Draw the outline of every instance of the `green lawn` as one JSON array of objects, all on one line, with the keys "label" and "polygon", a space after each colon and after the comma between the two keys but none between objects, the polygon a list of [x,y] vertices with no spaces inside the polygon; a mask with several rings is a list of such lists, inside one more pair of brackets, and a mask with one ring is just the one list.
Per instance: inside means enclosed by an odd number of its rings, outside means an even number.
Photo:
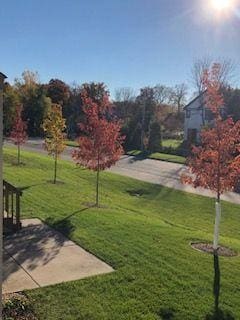
[{"label": "green lawn", "polygon": [[[114,273],[34,290],[27,292],[39,320],[155,320],[166,319],[183,320],[212,319],[206,318],[213,308],[213,257],[191,249],[189,244],[193,239],[212,240],[214,213],[214,200],[142,182],[108,173],[101,174],[101,202],[107,207],[100,209],[92,208],[85,210],[87,202],[94,201],[95,174],[79,168],[69,162],[61,161],[59,168],[59,178],[63,183],[55,185],[48,182],[53,173],[53,160],[47,157],[26,152],[22,154],[25,165],[20,167],[12,165],[16,155],[15,149],[6,148],[4,152],[4,177],[14,185],[24,188],[23,209],[24,217],[39,217],[60,230],[77,243],[108,263],[116,270]],[[235,318],[225,317],[220,319],[240,319],[240,257],[220,258],[221,282],[220,308],[225,312],[231,313]],[[239,206],[223,202],[220,242],[240,252],[240,217]]]},{"label": "green lawn", "polygon": [[168,147],[177,148],[182,144],[183,140],[171,139],[163,139],[162,142],[162,146],[164,147]]},{"label": "green lawn", "polygon": [[72,140],[66,140],[65,143],[67,146],[73,147],[77,147],[78,145],[78,143],[76,141]]},{"label": "green lawn", "polygon": [[160,160],[170,162],[182,164],[185,164],[186,160],[186,158],[181,156],[168,154],[162,153],[156,152],[158,153],[153,153],[149,155],[149,158],[157,160]]},{"label": "green lawn", "polygon": [[[164,147],[168,147],[177,148],[181,145],[182,141],[183,140],[171,139],[163,139],[162,142],[162,146]],[[70,140],[66,140],[66,145],[75,147],[76,146],[78,145],[76,141]]]},{"label": "green lawn", "polygon": [[[148,154],[148,158],[176,163],[185,164],[186,160],[186,158],[182,156],[175,155],[157,152],[149,155]],[[168,147],[177,148],[182,142],[182,140],[170,139],[166,139],[162,141],[162,146],[164,147]],[[128,151],[127,154],[136,156],[140,156],[141,155],[141,151],[139,150],[130,150],[132,151]],[[76,141],[68,140],[65,141],[66,145],[71,147],[75,147],[78,145]]]},{"label": "green lawn", "polygon": [[[176,163],[183,164],[185,164],[186,160],[186,158],[181,156],[169,154],[157,152],[150,154],[145,157],[152,159],[159,160]],[[141,157],[141,153],[142,154],[140,150],[132,150],[127,152],[128,155],[137,156]]]}]

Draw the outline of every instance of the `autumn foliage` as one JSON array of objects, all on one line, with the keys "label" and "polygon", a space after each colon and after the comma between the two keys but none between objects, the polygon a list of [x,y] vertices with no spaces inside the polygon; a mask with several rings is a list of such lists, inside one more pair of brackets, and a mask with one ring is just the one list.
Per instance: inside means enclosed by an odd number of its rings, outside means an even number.
[{"label": "autumn foliage", "polygon": [[56,104],[52,104],[51,110],[49,111],[47,116],[43,124],[43,128],[46,135],[44,144],[45,148],[48,152],[48,154],[53,156],[54,158],[54,176],[53,183],[56,183],[57,169],[57,161],[60,155],[64,150],[66,146],[65,143],[66,135],[64,131],[66,127],[65,122],[65,120],[62,115],[62,108],[60,105]]},{"label": "autumn foliage", "polygon": [[107,92],[99,99],[93,99],[87,91],[88,90],[83,90],[81,95],[83,103],[83,109],[85,116],[85,121],[79,124],[79,126],[83,134],[78,140],[79,147],[73,152],[73,158],[77,164],[97,172],[96,199],[96,205],[98,205],[98,199],[99,171],[109,168],[118,161],[123,152],[122,144],[123,138],[120,134],[121,127],[119,121],[112,119],[112,107]]},{"label": "autumn foliage", "polygon": [[22,120],[22,113],[23,107],[20,103],[16,108],[16,113],[12,129],[10,134],[10,138],[13,142],[18,148],[18,164],[20,164],[20,146],[25,143],[25,142],[27,138],[27,126],[26,122]]},{"label": "autumn foliage", "polygon": [[201,145],[197,147],[193,146],[191,158],[190,156],[187,162],[189,170],[189,174],[182,175],[183,182],[191,184],[195,187],[201,187],[209,189],[215,192],[217,196],[216,207],[216,212],[214,232],[214,239],[213,248],[217,253],[218,245],[219,229],[221,210],[220,198],[221,194],[234,188],[239,180],[240,170],[240,121],[234,123],[233,118],[224,118],[224,101],[219,82],[219,74],[221,66],[214,63],[210,71],[206,71],[203,80],[206,88],[205,97],[205,106],[209,108],[213,115],[213,121],[205,128],[201,131]]},{"label": "autumn foliage", "polygon": [[218,200],[222,193],[233,189],[238,180],[240,172],[240,167],[236,165],[239,161],[240,131],[240,122],[234,123],[231,117],[224,120],[224,100],[221,91],[220,85],[218,81],[218,75],[220,66],[218,64],[214,64],[211,70],[204,73],[204,82],[206,87],[205,100],[206,107],[210,109],[214,116],[214,120],[208,127],[203,129],[201,133],[201,146],[198,147],[194,146],[192,150],[192,155],[188,160],[188,166],[190,171],[190,175],[182,177],[183,181],[191,184],[195,187],[203,187],[216,192]]},{"label": "autumn foliage", "polygon": [[192,155],[188,160],[188,166],[193,176],[184,177],[185,182],[191,183],[195,187],[203,187],[216,192],[218,199],[223,192],[232,190],[238,181],[240,172],[240,167],[236,165],[238,160],[240,137],[240,122],[234,124],[233,120],[231,118],[221,121],[216,121],[214,128],[204,129],[201,135],[201,147],[193,147],[192,151]]}]

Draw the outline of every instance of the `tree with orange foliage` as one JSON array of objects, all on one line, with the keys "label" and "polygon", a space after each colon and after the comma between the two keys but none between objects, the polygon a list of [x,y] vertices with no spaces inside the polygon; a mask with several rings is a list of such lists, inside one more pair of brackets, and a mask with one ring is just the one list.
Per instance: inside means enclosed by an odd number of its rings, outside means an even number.
[{"label": "tree with orange foliage", "polygon": [[221,87],[218,74],[222,68],[219,64],[213,64],[212,68],[204,73],[204,82],[206,90],[205,97],[205,106],[210,109],[214,117],[212,124],[208,127],[203,129],[201,133],[201,146],[198,147],[194,146],[192,150],[192,154],[188,159],[187,163],[189,168],[189,174],[182,175],[182,182],[191,184],[195,187],[203,187],[211,190],[216,193],[216,211],[214,231],[214,237],[213,248],[215,253],[217,253],[218,245],[221,210],[221,205],[220,200],[221,194],[227,191],[233,190],[239,178],[240,170],[240,122],[234,123],[232,118],[224,119],[223,114],[224,100],[221,91]]},{"label": "tree with orange foliage", "polygon": [[17,160],[18,166],[20,163],[20,146],[25,143],[25,142],[27,138],[27,124],[22,119],[22,113],[23,107],[20,103],[16,108],[16,115],[14,121],[12,130],[10,134],[10,138],[17,147],[18,149],[18,162]]},{"label": "tree with orange foliage", "polygon": [[122,144],[124,137],[121,136],[120,131],[121,129],[120,122],[111,119],[111,114],[112,106],[109,100],[109,97],[106,91],[103,95],[97,95],[94,99],[87,90],[83,89],[81,94],[83,105],[83,109],[85,116],[85,122],[78,124],[84,135],[78,138],[78,148],[74,151],[72,156],[76,163],[91,170],[96,171],[97,175],[96,184],[96,206],[99,207],[99,172],[110,167],[118,161],[123,152]]}]

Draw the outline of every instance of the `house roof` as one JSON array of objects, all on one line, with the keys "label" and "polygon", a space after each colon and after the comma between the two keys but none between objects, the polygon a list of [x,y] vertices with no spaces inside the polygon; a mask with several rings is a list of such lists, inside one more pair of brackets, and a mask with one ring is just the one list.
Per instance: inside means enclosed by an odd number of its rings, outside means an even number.
[{"label": "house roof", "polygon": [[192,100],[183,108],[184,110],[193,103],[201,97],[207,90],[205,90],[202,92]]},{"label": "house roof", "polygon": [[0,72],[0,76],[4,78],[5,79],[8,77],[5,75],[1,72]]}]

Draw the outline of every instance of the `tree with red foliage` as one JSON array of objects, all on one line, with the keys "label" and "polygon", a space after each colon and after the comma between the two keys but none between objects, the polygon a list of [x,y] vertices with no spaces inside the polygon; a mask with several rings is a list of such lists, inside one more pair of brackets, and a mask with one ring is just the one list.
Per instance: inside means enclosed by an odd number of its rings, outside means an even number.
[{"label": "tree with red foliage", "polygon": [[235,122],[230,118],[224,119],[222,115],[223,114],[224,100],[221,91],[221,87],[218,74],[222,68],[219,64],[214,64],[209,71],[205,71],[204,78],[204,83],[206,88],[205,99],[205,106],[210,109],[214,117],[213,123],[208,127],[203,129],[201,133],[201,146],[197,147],[195,145],[192,150],[192,154],[188,159],[187,163],[189,168],[189,174],[182,175],[183,182],[192,184],[195,187],[203,187],[211,190],[216,193],[216,211],[213,248],[216,254],[218,248],[219,228],[221,212],[221,207],[220,198],[222,193],[233,189],[238,181],[240,172],[240,122]]},{"label": "tree with red foliage", "polygon": [[25,143],[25,142],[27,138],[27,124],[22,119],[22,113],[23,107],[20,103],[16,108],[16,115],[14,120],[13,127],[10,134],[10,138],[17,147],[18,149],[18,162],[17,160],[18,166],[20,163],[20,146]]},{"label": "tree with red foliage", "polygon": [[97,172],[96,187],[96,206],[99,206],[99,172],[112,166],[118,161],[123,152],[122,144],[124,137],[121,136],[120,131],[121,129],[120,122],[112,119],[111,120],[112,108],[107,92],[103,95],[97,98],[91,97],[89,92],[85,89],[83,89],[81,94],[83,105],[83,109],[85,116],[85,122],[78,124],[84,135],[78,138],[78,148],[73,153],[73,158],[77,164]]}]

